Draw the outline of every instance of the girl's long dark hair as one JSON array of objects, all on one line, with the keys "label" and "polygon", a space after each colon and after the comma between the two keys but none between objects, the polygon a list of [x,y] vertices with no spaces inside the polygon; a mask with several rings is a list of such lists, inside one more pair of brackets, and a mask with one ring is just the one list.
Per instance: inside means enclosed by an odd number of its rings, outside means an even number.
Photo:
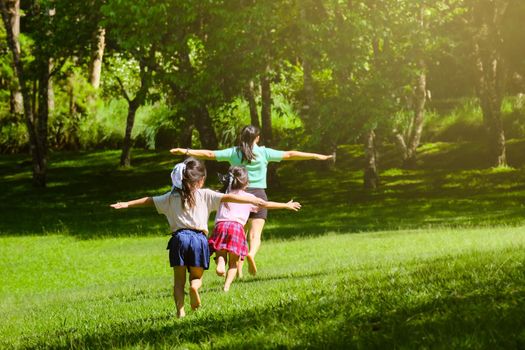
[{"label": "girl's long dark hair", "polygon": [[195,200],[194,193],[197,188],[196,187],[197,183],[201,180],[206,177],[206,169],[203,163],[199,160],[192,157],[188,157],[184,162],[186,164],[186,168],[183,172],[182,185],[182,189],[176,189],[180,195],[183,208],[193,208],[195,205]]},{"label": "girl's long dark hair", "polygon": [[219,192],[227,193],[228,189],[231,183],[230,191],[235,190],[240,190],[245,189],[248,185],[248,174],[246,169],[242,166],[231,166],[229,169],[227,174],[223,175],[219,175],[219,180],[223,186]]},{"label": "girl's long dark hair", "polygon": [[239,138],[239,142],[237,146],[237,152],[241,152],[241,161],[249,163],[256,158],[255,154],[253,152],[253,145],[255,140],[260,134],[260,129],[252,125],[250,125],[243,127]]}]

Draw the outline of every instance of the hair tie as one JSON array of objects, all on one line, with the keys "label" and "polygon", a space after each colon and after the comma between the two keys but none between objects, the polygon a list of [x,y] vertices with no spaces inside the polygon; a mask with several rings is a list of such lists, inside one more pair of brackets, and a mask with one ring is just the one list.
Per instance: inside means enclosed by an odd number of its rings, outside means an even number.
[{"label": "hair tie", "polygon": [[226,192],[227,193],[231,191],[232,183],[233,185],[234,175],[230,172],[228,172],[227,176],[228,180],[228,184]]},{"label": "hair tie", "polygon": [[172,187],[172,191],[177,188],[178,189],[182,189],[182,185],[183,173],[186,168],[186,164],[184,163],[179,163],[174,166],[174,167],[171,173]]}]

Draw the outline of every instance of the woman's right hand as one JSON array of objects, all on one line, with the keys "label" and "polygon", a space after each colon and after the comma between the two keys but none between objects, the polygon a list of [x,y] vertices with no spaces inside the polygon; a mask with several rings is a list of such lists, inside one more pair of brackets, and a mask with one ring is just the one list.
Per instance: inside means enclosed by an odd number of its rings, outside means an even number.
[{"label": "woman's right hand", "polygon": [[317,157],[317,160],[328,160],[333,158],[333,155],[323,155],[319,154]]}]

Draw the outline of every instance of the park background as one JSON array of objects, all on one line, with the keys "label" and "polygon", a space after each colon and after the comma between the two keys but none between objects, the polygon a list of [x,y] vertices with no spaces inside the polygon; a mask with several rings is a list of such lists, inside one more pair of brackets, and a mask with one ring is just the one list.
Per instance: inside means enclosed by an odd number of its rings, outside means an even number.
[{"label": "park background", "polygon": [[[525,256],[523,227],[525,223],[525,41],[522,37],[525,3],[520,0],[280,0],[276,1],[70,0],[1,0],[0,43],[0,347],[5,348],[455,348],[525,348]],[[217,149],[234,145],[241,126],[251,124],[261,127],[262,145],[337,155],[336,162],[286,162],[270,167],[268,194],[273,201],[299,200],[304,207],[297,213],[273,211],[264,230],[258,275],[235,282],[229,294],[221,293],[222,280],[211,273],[205,274],[202,310],[177,321],[171,297],[172,278],[166,255],[167,223],[150,208],[112,213],[109,203],[166,192],[170,187],[169,171],[180,158],[169,155],[170,147]],[[218,188],[215,172],[224,171],[228,165],[208,162],[208,187]]]}]

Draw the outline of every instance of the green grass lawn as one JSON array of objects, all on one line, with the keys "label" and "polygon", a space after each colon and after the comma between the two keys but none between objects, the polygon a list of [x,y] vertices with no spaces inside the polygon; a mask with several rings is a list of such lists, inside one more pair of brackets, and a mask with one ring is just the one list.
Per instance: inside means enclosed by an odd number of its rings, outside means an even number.
[{"label": "green grass lawn", "polygon": [[[48,189],[36,190],[30,187],[30,169],[22,156],[0,156],[0,316],[0,348],[257,348],[525,348],[525,260],[524,207],[523,141],[509,143],[509,158],[514,159],[511,169],[490,169],[480,159],[477,144],[431,144],[421,147],[420,164],[416,170],[395,169],[396,156],[384,152],[381,188],[370,193],[361,189],[360,147],[341,147],[336,168],[325,169],[313,161],[279,165],[279,183],[269,191],[270,199],[283,201],[293,198],[304,205],[300,212],[271,211],[258,261],[259,275],[235,282],[227,295],[221,291],[222,280],[211,271],[204,274],[203,307],[182,320],[176,319],[171,293],[172,273],[167,260],[167,223],[150,208],[121,211],[110,210],[108,203],[161,193],[169,189],[169,171],[175,160],[168,155],[134,150],[133,168],[125,170],[117,168],[119,151],[52,154]],[[214,174],[210,171],[208,186],[216,186]]]}]

